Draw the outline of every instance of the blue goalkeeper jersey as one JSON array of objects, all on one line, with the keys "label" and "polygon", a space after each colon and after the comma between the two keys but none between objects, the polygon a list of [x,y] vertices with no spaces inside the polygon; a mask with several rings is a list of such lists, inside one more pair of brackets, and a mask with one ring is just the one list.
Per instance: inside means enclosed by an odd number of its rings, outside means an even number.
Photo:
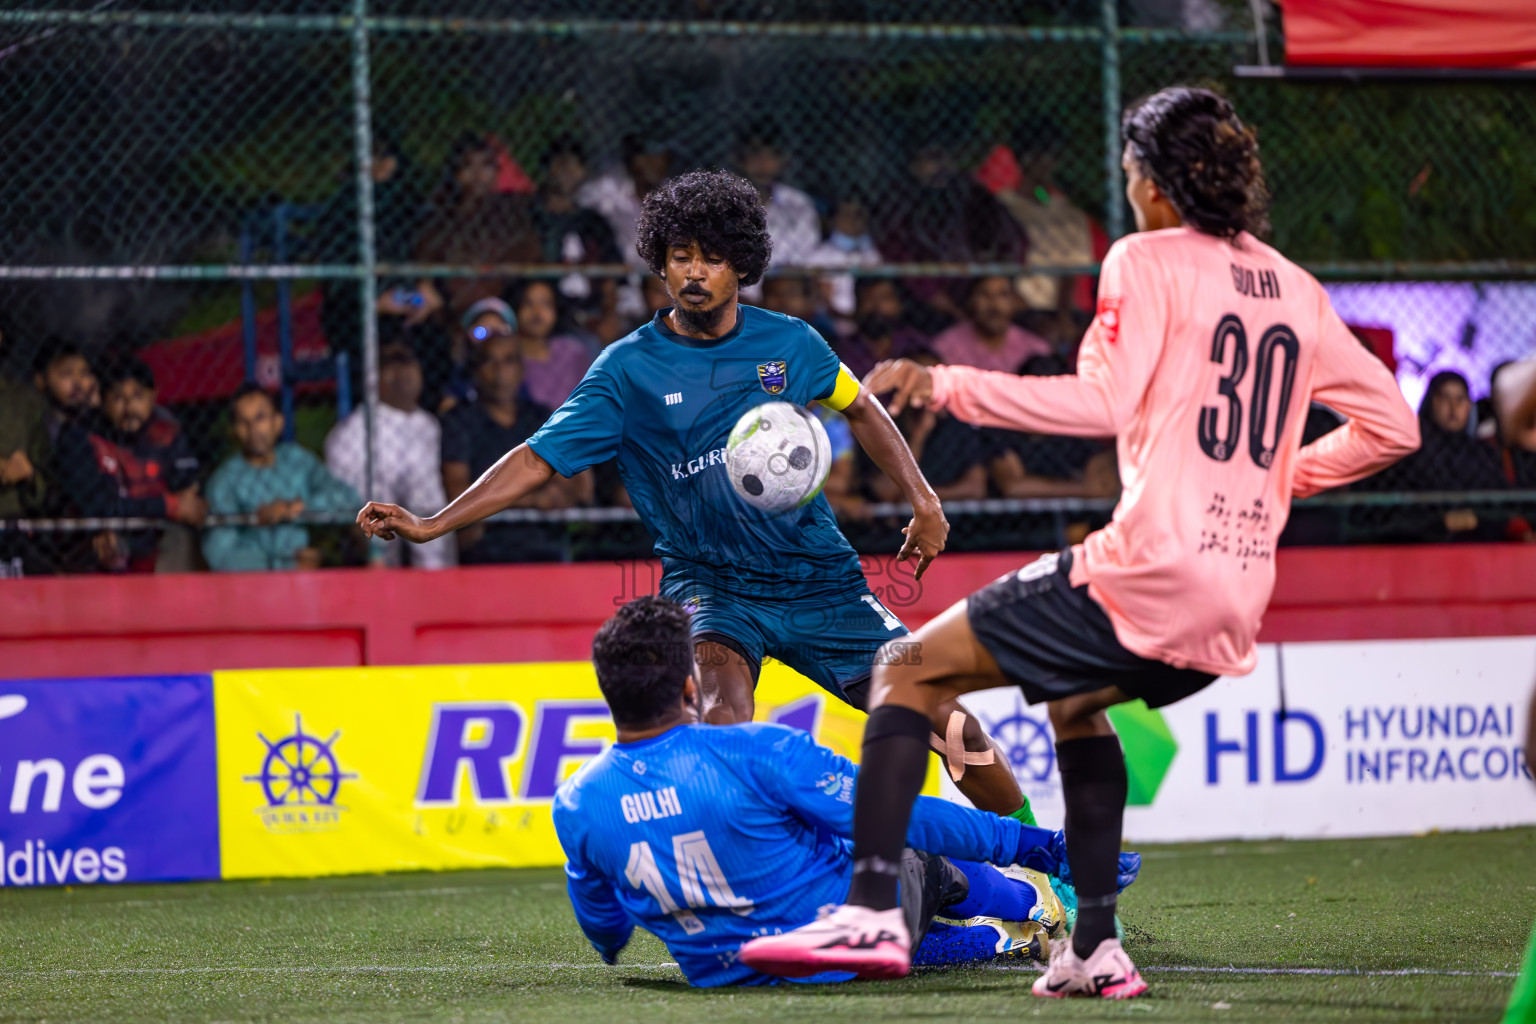
[{"label": "blue goalkeeper jersey", "polygon": [[[647,741],[616,745],[581,768],[556,793],[552,819],[567,857],[568,891],[582,931],[602,955],[612,962],[637,924],[661,938],[692,985],[769,984],[775,980],[739,963],[739,946],[750,938],[792,929],[815,919],[819,908],[844,902],[852,875],[851,837],[856,767],[797,729],[755,722],[733,726],[681,725]],[[1049,831],[934,798],[919,797],[907,837],[909,846],[958,859],[1015,864],[1054,837]],[[845,979],[837,974],[807,980]]]},{"label": "blue goalkeeper jersey", "polygon": [[[744,594],[789,582],[841,594],[854,576],[863,585],[857,556],[841,533],[824,495],[789,513],[768,514],[743,502],[731,487],[723,461],[728,435],[739,417],[754,406],[775,400],[802,405],[831,398],[839,384],[840,362],[821,336],[799,319],[743,305],[735,328],[721,339],[702,341],[680,335],[667,328],[663,313],[604,350],[568,399],[528,441],[529,447],[565,477],[617,456],[619,471],[635,509],[653,537],[666,574],[700,573],[724,591]],[[850,376],[845,389],[857,393]]]}]

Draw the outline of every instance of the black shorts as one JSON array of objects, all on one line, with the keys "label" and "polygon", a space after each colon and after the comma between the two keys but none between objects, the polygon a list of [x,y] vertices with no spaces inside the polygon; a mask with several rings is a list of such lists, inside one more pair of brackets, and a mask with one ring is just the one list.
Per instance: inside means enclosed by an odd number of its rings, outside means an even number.
[{"label": "black shorts", "polygon": [[1072,553],[1069,549],[1047,555],[973,593],[967,601],[967,618],[977,638],[998,663],[1005,677],[1020,688],[1030,705],[1091,692],[1113,685],[1154,708],[1170,704],[1200,691],[1214,681],[1214,675],[1153,660],[1132,653],[1121,644],[1104,609],[1089,596],[1087,586],[1071,586]]}]

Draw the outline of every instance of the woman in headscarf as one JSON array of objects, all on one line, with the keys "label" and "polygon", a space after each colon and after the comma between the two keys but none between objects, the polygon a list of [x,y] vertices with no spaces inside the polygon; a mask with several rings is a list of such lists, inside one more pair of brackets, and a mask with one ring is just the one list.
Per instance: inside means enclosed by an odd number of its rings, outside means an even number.
[{"label": "woman in headscarf", "polygon": [[[1421,439],[1419,450],[1368,481],[1364,489],[1395,492],[1482,491],[1507,489],[1498,451],[1475,436],[1474,409],[1466,379],[1455,371],[1442,371],[1432,376],[1418,411]],[[1509,516],[1496,507],[1485,507],[1481,513],[1465,505],[1445,510],[1443,505],[1410,505],[1385,513],[1379,509],[1359,509],[1353,518],[1373,520],[1382,525],[1365,531],[1374,539],[1408,541],[1503,540]]]}]

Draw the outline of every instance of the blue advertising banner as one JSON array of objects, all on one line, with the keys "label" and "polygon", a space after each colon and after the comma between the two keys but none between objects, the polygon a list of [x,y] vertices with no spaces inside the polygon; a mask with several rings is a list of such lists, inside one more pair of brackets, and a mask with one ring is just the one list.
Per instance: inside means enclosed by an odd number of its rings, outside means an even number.
[{"label": "blue advertising banner", "polygon": [[211,676],[187,676],[0,681],[0,887],[205,879],[218,879],[220,868],[213,689]]}]

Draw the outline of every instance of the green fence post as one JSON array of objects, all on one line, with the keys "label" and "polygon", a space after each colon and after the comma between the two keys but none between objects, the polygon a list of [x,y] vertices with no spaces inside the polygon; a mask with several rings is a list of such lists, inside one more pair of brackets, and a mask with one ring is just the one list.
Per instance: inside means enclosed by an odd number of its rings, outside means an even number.
[{"label": "green fence post", "polygon": [[1118,23],[1117,0],[1101,0],[1101,18],[1102,84],[1104,113],[1106,230],[1112,242],[1124,234],[1124,203],[1122,194],[1120,128],[1121,105],[1120,56],[1120,31]]},{"label": "green fence post", "polygon": [[362,272],[359,282],[362,323],[363,375],[363,406],[365,422],[365,501],[375,492],[375,457],[374,438],[378,397],[379,358],[378,351],[375,219],[371,126],[371,94],[366,0],[353,0],[352,71],[354,93],[355,149],[357,168],[359,255]]}]

